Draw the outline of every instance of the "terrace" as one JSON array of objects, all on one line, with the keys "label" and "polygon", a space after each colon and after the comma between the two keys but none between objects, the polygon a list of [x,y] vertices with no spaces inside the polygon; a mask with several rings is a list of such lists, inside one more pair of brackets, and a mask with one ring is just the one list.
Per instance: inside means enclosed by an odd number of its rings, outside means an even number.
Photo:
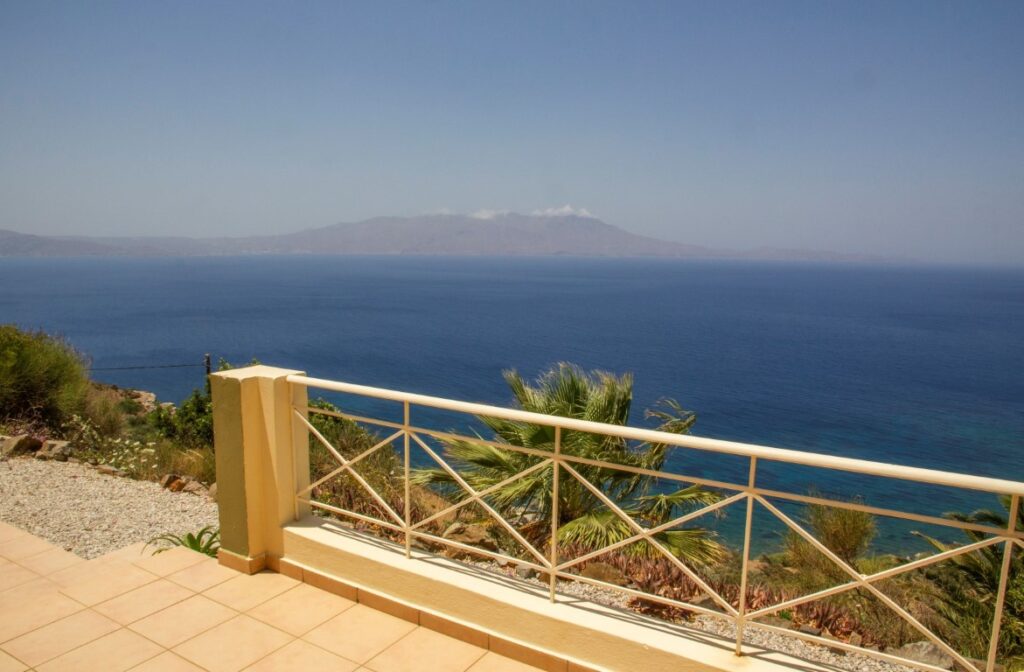
[{"label": "terrace", "polygon": [[[1000,651],[1008,589],[1018,577],[1022,483],[694,437],[310,378],[297,371],[255,366],[212,375],[222,547],[217,562],[183,549],[148,557],[134,547],[91,562],[78,561],[18,530],[0,527],[0,596],[0,672],[34,669],[242,670],[340,669],[465,671],[703,670],[944,669],[993,672],[1008,662]],[[959,567],[968,558],[990,571],[993,582],[982,652],[965,650],[919,598],[938,568]],[[890,545],[906,544],[908,552],[866,562],[816,535],[805,514],[815,507],[878,520]],[[831,583],[800,593],[775,588],[791,568],[774,569],[764,542],[784,535],[833,571]],[[621,531],[617,539],[586,545],[566,533],[566,509],[583,501]],[[1004,500],[1009,522],[943,516],[956,492]],[[858,490],[869,481],[885,483],[893,492],[923,491],[901,508],[827,492]],[[457,446],[468,446],[507,468],[486,480],[458,455]],[[871,639],[869,621],[925,646],[928,657]],[[714,530],[730,549],[704,557],[677,541],[703,537]],[[666,460],[597,459],[580,445],[607,446],[606,455],[628,456],[641,445]],[[485,433],[503,421],[532,438],[519,443]],[[930,553],[918,531],[942,540]],[[676,508],[679,493],[704,494]],[[334,406],[309,400],[329,396]]]},{"label": "terrace", "polygon": [[[370,604],[434,626],[442,632],[547,669],[805,669],[823,666],[765,645],[761,632],[803,641],[865,661],[870,659],[925,670],[960,669],[976,672],[996,670],[1007,586],[1015,574],[1014,550],[1024,539],[1017,525],[943,517],[948,500],[934,494],[967,491],[1005,498],[1009,521],[1018,521],[1023,483],[807,453],[599,423],[311,378],[299,372],[258,366],[212,376],[223,543],[221,563],[247,573],[269,569],[317,585],[366,595]],[[997,576],[985,656],[972,656],[947,642],[949,633],[932,626],[897,581],[922,579],[928,570],[971,557],[993,565]],[[809,506],[850,511],[895,523],[892,534],[922,543],[915,530],[956,539],[930,553],[916,552],[875,570],[865,569],[814,535],[801,514]],[[834,584],[802,595],[753,596],[754,550],[760,525],[776,525],[840,573]],[[864,637],[831,636],[825,628],[791,628],[778,618],[813,605],[850,595],[886,614],[934,653],[930,659],[867,643]],[[729,507],[739,512],[735,587],[710,579],[707,569],[671,548],[664,532],[685,531],[696,522],[712,521]],[[669,507],[656,524],[625,504],[603,480],[611,471],[650,480],[657,492],[696,487],[717,493],[714,498],[681,512]],[[561,543],[559,509],[571,497],[587,497],[629,532],[617,542],[588,548]],[[932,513],[818,494],[813,485],[818,480],[878,479],[902,488],[925,488]],[[686,590],[650,590],[634,582],[612,581],[580,571],[589,563],[631,556],[626,551],[642,547],[640,557],[667,566]],[[641,443],[687,454],[659,469],[582,457],[574,447],[584,437],[603,437],[623,446]],[[482,484],[445,450],[460,443],[487,447],[496,460],[518,454],[521,472]],[[464,426],[479,426],[479,419],[504,420],[548,437],[525,446],[486,437],[478,429],[456,432],[460,416]],[[531,478],[546,489],[549,518],[538,520],[539,508],[515,508],[497,497],[503,488]],[[333,444],[316,425],[334,420],[347,428],[373,428],[372,441]],[[706,458],[739,463],[744,479],[711,477]],[[465,522],[482,525],[490,538],[453,535]],[[309,402],[311,394],[335,395],[341,405],[328,408]],[[695,617],[728,627],[690,628]],[[374,460],[384,459],[386,476],[373,472]],[[668,467],[680,464],[695,465],[688,474]],[[424,466],[433,467],[434,477],[424,480]]]}]

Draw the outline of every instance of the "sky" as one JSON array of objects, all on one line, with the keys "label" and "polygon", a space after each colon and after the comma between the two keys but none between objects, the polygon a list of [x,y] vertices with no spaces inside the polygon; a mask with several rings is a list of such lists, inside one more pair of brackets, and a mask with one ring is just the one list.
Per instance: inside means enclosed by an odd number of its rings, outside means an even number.
[{"label": "sky", "polygon": [[639,234],[735,250],[768,246],[864,253],[943,262],[1024,265],[1024,2],[1009,2],[552,2],[45,2],[0,0],[0,229],[59,235],[238,235],[279,233],[384,215],[495,211],[533,212],[568,206]]}]

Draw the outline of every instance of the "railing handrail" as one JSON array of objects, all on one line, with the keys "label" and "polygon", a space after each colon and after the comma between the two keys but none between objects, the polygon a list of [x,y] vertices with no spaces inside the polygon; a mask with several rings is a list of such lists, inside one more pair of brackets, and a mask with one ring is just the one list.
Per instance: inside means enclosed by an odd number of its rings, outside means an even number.
[{"label": "railing handrail", "polygon": [[807,466],[993,493],[1024,496],[1024,482],[972,475],[787,449],[617,425],[544,414],[478,403],[298,375],[288,375],[288,382],[315,388],[477,415],[542,425],[653,443],[661,443],[680,447]]}]

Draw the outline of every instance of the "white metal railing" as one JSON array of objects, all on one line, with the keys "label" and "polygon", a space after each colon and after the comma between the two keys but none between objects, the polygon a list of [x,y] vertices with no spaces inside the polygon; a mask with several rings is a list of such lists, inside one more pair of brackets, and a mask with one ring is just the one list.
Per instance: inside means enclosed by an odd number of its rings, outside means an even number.
[{"label": "white metal railing", "polygon": [[[744,627],[751,626],[806,640],[834,649],[853,651],[881,660],[936,672],[943,672],[942,668],[843,642],[751,620],[858,588],[870,593],[969,672],[994,671],[1002,617],[1014,545],[1024,547],[1024,533],[1016,528],[1024,482],[975,476],[613,425],[296,375],[287,377],[290,384],[402,403],[402,423],[303,406],[292,407],[294,416],[334,456],[340,466],[297,492],[296,502],[387,529],[404,536],[407,557],[411,557],[411,541],[419,539],[531,568],[550,579],[550,600],[556,600],[558,578],[586,583],[631,596],[730,621],[736,626],[735,653],[742,655]],[[1002,559],[987,660],[983,669],[952,647],[875,585],[880,581],[1001,543]],[[784,463],[1009,496],[1009,525],[1005,528],[760,487],[756,483],[761,462]],[[768,500],[822,505],[984,534],[989,537],[871,574],[862,574]],[[845,583],[758,609],[747,608],[747,591],[754,506],[756,502],[835,564],[849,579]],[[657,540],[656,534],[741,501],[746,504],[739,594],[736,607],[715,590],[699,574]],[[562,432],[567,430],[747,458],[749,475],[743,484],[590,459],[562,452]],[[609,469],[676,482],[706,486],[735,494],[654,527],[644,527],[577,470],[582,466]],[[645,540],[715,602],[718,610],[570,573],[569,569],[603,554]],[[578,482],[632,529],[633,536],[560,563],[558,546],[559,486],[562,472]],[[485,497],[525,476],[545,468],[552,468],[552,507],[550,548],[547,555],[524,538],[512,523],[486,502]],[[540,450],[413,425],[410,411],[415,406],[553,427],[554,441],[551,450]],[[424,438],[466,441],[542,458],[530,467],[488,488],[476,491]],[[426,526],[471,503],[481,506],[533,559],[525,560],[428,533]],[[411,520],[411,441],[417,445],[467,494],[463,499],[419,521]],[[353,467],[397,439],[403,439],[404,512],[396,511]],[[391,434],[353,458],[346,458],[308,420],[308,413],[317,413],[393,430]],[[389,519],[381,519],[314,500],[312,492],[317,487],[343,474],[353,477]]]}]

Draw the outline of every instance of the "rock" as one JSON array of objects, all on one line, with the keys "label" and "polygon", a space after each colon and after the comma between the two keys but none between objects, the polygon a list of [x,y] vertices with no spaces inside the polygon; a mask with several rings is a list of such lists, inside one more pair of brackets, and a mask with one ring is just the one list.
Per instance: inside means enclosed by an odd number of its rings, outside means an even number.
[{"label": "rock", "polygon": [[579,574],[584,577],[618,586],[624,586],[629,583],[629,579],[617,568],[607,563],[601,562],[588,562],[586,566]]},{"label": "rock", "polygon": [[157,405],[155,393],[142,390],[128,390],[127,392],[142,406],[144,413],[149,413],[156,409]]},{"label": "rock", "polygon": [[112,476],[121,476],[126,475],[122,471],[110,465],[102,464],[97,466],[96,470],[100,473]]},{"label": "rock", "polygon": [[159,482],[162,488],[169,488],[174,482],[180,480],[180,477],[177,475],[172,473],[168,473],[161,478]]},{"label": "rock", "polygon": [[196,495],[202,495],[206,493],[206,488],[199,481],[189,480],[182,489],[182,492],[184,492]]},{"label": "rock", "polygon": [[72,450],[67,441],[48,440],[37,450],[35,455],[36,459],[62,461],[67,461],[72,454]]},{"label": "rock", "polygon": [[442,536],[446,539],[468,545],[492,551],[498,551],[497,547],[490,535],[487,527],[480,525],[467,525],[460,523],[454,523],[446,530]]},{"label": "rock", "polygon": [[808,624],[805,624],[798,627],[797,630],[802,633],[814,636],[820,636],[822,632],[821,628],[816,627]]},{"label": "rock", "polygon": [[863,645],[863,638],[861,634],[857,632],[853,632],[848,639],[848,643],[853,646],[862,647]]},{"label": "rock", "polygon": [[537,571],[531,567],[523,566],[518,566],[515,571],[517,577],[521,579],[527,580],[533,578],[537,576]]},{"label": "rock", "polygon": [[207,495],[211,501],[216,502],[217,500],[217,483],[215,482],[208,488]]},{"label": "rock", "polygon": [[893,650],[887,650],[889,654],[948,670],[954,669],[954,660],[935,644],[929,641],[922,640],[908,644]]},{"label": "rock", "polygon": [[21,454],[25,454],[39,450],[42,446],[42,442],[34,437],[26,434],[9,437],[0,445],[0,455],[5,456],[12,456]]}]

